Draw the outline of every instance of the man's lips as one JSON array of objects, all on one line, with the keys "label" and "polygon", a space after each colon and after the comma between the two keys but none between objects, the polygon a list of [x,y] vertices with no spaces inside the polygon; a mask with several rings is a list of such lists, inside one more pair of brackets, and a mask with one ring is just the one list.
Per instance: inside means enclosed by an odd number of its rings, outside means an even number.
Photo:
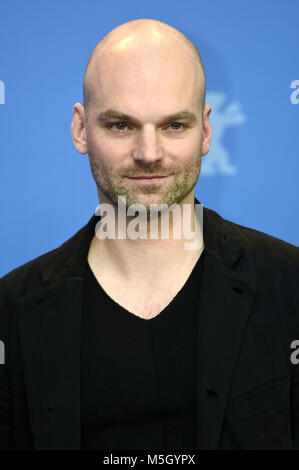
[{"label": "man's lips", "polygon": [[129,176],[127,177],[137,183],[139,183],[146,184],[146,183],[150,184],[159,183],[171,175],[167,175],[163,176],[159,175],[146,175],[142,176],[132,177]]},{"label": "man's lips", "polygon": [[140,176],[132,176],[134,177],[128,176],[128,177],[136,179],[142,179],[159,178],[163,178],[167,176],[170,176],[168,175],[144,175]]}]

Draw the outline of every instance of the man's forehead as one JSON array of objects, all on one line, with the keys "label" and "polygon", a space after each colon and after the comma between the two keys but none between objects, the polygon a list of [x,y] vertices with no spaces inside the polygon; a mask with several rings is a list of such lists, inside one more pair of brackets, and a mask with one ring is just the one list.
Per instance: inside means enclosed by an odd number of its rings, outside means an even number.
[{"label": "man's forehead", "polygon": [[102,94],[115,93],[123,95],[133,95],[141,90],[156,94],[163,92],[165,96],[183,92],[183,90],[187,91],[197,87],[202,78],[195,64],[188,57],[187,61],[179,60],[177,56],[174,59],[167,57],[167,53],[156,60],[154,53],[151,58],[140,56],[141,54],[124,57],[120,53],[120,57],[111,56],[106,60],[100,59],[94,63],[89,75],[89,82],[95,93],[98,91]]},{"label": "man's forehead", "polygon": [[156,76],[161,78],[166,77],[171,78],[175,80],[176,76],[188,76],[192,73],[198,74],[199,68],[197,62],[190,52],[183,49],[157,48],[146,49],[140,48],[135,48],[129,52],[128,50],[118,51],[113,50],[109,53],[100,53],[94,59],[89,67],[89,75],[98,80],[102,77],[109,81],[111,78],[126,75],[132,76],[142,74],[146,74],[150,76]]}]

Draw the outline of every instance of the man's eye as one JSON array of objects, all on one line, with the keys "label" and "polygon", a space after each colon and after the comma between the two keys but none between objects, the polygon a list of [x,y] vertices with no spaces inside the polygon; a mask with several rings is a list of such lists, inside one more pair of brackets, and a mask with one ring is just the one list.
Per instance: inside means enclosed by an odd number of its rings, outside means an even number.
[{"label": "man's eye", "polygon": [[[127,125],[122,122],[116,122],[108,124],[108,128],[111,129],[113,126],[118,125],[125,125],[125,126]],[[124,129],[119,129],[120,128],[116,129],[119,131],[120,130],[120,131]]]},{"label": "man's eye", "polygon": [[176,125],[183,126],[185,128],[189,127],[188,126],[182,123],[176,122],[175,122],[170,125]]},{"label": "man's eye", "polygon": [[[115,126],[127,126],[124,122],[115,122],[107,124],[108,128],[111,129]],[[177,122],[175,122],[170,125],[171,126],[183,126],[183,128],[187,128],[188,126],[185,124]],[[124,129],[124,127],[121,128],[117,127],[116,130],[117,131],[122,132]],[[177,128],[173,130],[180,131],[181,129],[181,128]]]}]

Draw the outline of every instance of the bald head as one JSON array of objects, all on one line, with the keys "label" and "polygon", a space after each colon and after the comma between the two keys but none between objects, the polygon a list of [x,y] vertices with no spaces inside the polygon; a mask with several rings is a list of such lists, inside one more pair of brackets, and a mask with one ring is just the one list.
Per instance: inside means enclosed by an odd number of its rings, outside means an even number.
[{"label": "bald head", "polygon": [[181,32],[169,25],[160,21],[151,19],[138,19],[122,24],[108,33],[95,47],[91,54],[85,71],[83,85],[83,102],[86,115],[88,108],[94,97],[95,88],[100,81],[99,76],[104,68],[107,61],[111,62],[111,58],[125,56],[130,58],[130,60],[136,58],[136,66],[138,66],[138,56],[142,55],[146,57],[149,53],[156,51],[158,55],[164,51],[169,59],[178,65],[182,60],[185,57],[192,68],[196,69],[196,77],[199,96],[199,108],[202,113],[205,105],[206,84],[204,71],[200,55],[195,45],[185,36]]}]

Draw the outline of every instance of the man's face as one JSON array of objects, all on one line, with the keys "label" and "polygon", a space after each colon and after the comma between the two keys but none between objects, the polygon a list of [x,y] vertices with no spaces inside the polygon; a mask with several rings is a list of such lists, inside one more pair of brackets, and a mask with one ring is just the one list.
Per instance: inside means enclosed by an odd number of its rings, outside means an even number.
[{"label": "man's face", "polygon": [[[143,204],[149,212],[150,204],[166,204],[170,206],[175,203],[180,203],[193,189],[199,176],[201,164],[203,131],[202,126],[202,111],[200,106],[199,73],[189,50],[168,51],[163,48],[153,50],[145,45],[133,53],[130,49],[120,52],[116,49],[105,55],[100,69],[95,68],[93,74],[91,103],[88,108],[88,118],[86,133],[89,158],[92,173],[98,188],[100,202],[118,203],[118,195],[126,196],[126,206],[136,203]],[[162,123],[163,117],[185,110],[194,114],[193,119],[188,117],[172,119]],[[117,116],[103,117],[103,113],[109,109],[131,116],[133,120]],[[136,177],[158,175],[156,179],[140,179]]]}]

